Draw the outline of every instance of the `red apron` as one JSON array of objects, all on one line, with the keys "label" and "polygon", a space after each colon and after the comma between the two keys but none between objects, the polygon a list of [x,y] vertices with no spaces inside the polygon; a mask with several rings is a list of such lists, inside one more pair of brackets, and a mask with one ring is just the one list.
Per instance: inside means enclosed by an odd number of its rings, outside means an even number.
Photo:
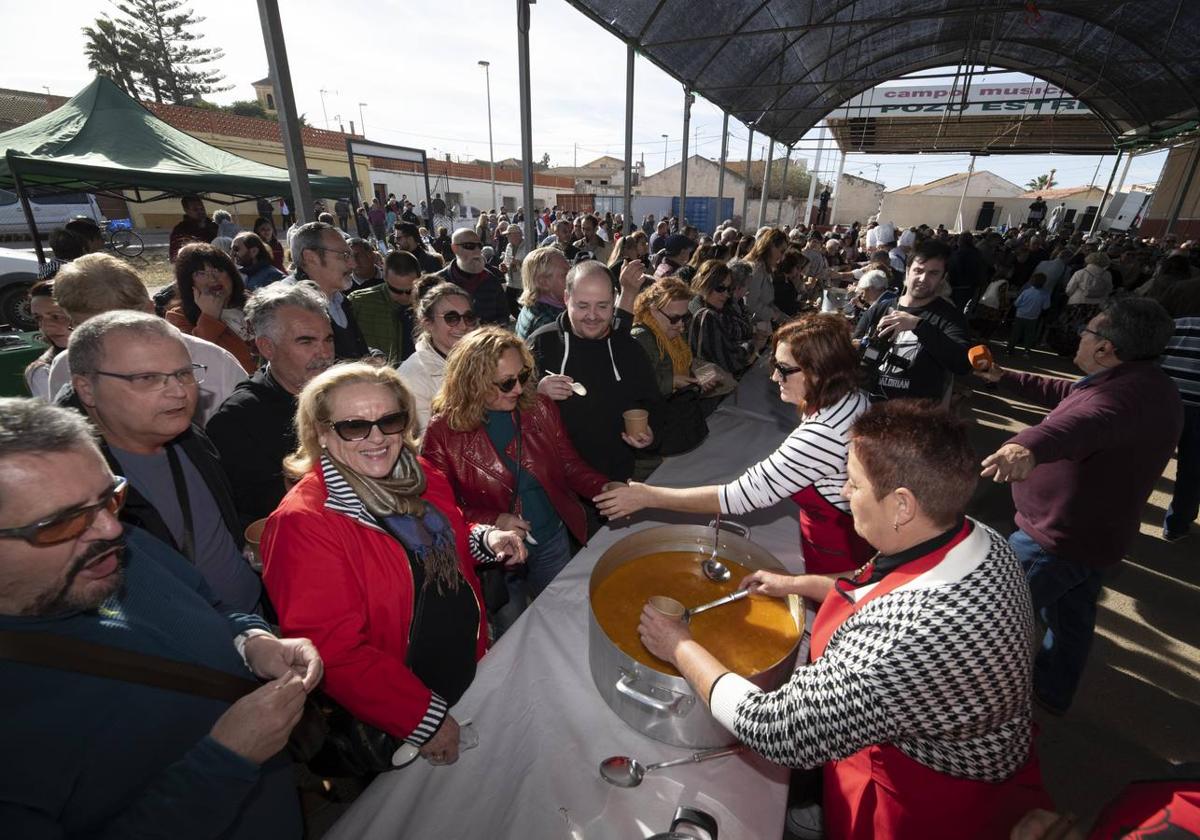
[{"label": "red apron", "polygon": [[852,516],[834,506],[817,491],[814,486],[810,485],[790,497],[799,505],[800,538],[806,574],[830,574],[854,571],[873,556],[876,551],[854,529]]},{"label": "red apron", "polygon": [[[1007,840],[1013,825],[1031,809],[1053,807],[1041,784],[1040,770],[1033,747],[1024,766],[1005,782],[993,783],[954,777],[922,765],[890,744],[871,745],[844,759],[829,761],[824,767],[824,816],[826,836],[840,840],[937,840],[941,838],[970,838],[974,840]],[[819,659],[836,629],[863,604],[886,594],[935,567],[969,532],[969,522],[949,544],[888,574],[858,603],[851,603],[835,589],[829,593],[818,612],[812,628],[812,660]]]}]

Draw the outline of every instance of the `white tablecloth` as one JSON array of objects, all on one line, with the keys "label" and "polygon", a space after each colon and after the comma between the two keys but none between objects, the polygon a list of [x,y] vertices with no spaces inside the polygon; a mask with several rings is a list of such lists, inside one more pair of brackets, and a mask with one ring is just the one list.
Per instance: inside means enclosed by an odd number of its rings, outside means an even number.
[{"label": "white tablecloth", "polygon": [[[599,777],[598,762],[613,754],[631,755],[646,764],[686,756],[690,751],[657,742],[631,729],[607,707],[593,685],[587,661],[588,583],[593,565],[611,544],[637,529],[673,522],[698,522],[709,517],[646,512],[600,531],[480,663],[473,685],[451,712],[460,721],[472,719],[481,739],[477,748],[462,752],[454,766],[432,766],[422,759],[376,779],[326,836],[333,840],[361,840],[515,838],[522,840],[628,840],[666,830],[678,805],[694,805],[717,818],[721,840],[760,840],[782,836],[788,771],[751,753],[649,774],[639,788],[619,789]],[[728,481],[750,464],[770,453],[797,422],[792,408],[778,403],[777,392],[760,367],[747,375],[736,394],[709,418],[710,436],[692,453],[668,460],[653,474],[652,483],[678,487]],[[789,502],[738,520],[752,527],[751,538],[795,572],[801,571],[795,506]]]}]

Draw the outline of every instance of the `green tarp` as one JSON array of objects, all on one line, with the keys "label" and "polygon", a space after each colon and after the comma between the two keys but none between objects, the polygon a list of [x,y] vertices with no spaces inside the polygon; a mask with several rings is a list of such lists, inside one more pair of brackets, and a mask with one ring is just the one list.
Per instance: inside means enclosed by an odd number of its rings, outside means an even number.
[{"label": "green tarp", "polygon": [[[212,146],[167,124],[102,76],[55,111],[0,135],[0,187],[15,189],[13,167],[28,191],[111,192],[119,190],[144,190],[166,195],[211,194],[234,197],[272,197],[292,194],[288,170],[244,158]],[[312,196],[330,199],[352,195],[349,178],[310,175]]]}]

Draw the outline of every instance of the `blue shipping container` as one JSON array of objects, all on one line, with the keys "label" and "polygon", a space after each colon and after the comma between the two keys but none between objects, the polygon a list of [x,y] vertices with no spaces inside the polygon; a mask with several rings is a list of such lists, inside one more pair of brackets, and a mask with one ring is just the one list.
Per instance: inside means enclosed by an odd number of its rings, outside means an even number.
[{"label": "blue shipping container", "polygon": [[[726,219],[731,219],[733,215],[734,200],[731,196],[720,199],[713,197],[693,197],[689,196],[686,200],[686,211],[683,215],[687,222],[703,233],[712,234],[718,224]],[[672,215],[679,217],[679,198],[675,196],[672,200]]]}]

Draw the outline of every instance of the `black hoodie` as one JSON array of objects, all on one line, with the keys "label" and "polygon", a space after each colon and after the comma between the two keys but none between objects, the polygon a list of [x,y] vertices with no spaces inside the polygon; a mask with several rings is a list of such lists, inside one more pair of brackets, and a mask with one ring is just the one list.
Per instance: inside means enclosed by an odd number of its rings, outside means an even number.
[{"label": "black hoodie", "polygon": [[626,330],[613,329],[604,339],[586,339],[572,333],[565,311],[556,321],[535,331],[526,339],[541,374],[565,374],[588,389],[585,396],[574,395],[556,403],[571,441],[585,461],[595,469],[616,481],[624,481],[632,477],[637,451],[625,443],[621,436],[624,426],[622,414],[628,409],[647,409],[655,441],[649,449],[655,449],[662,436],[662,399],[656,384],[653,369],[645,353]]}]

